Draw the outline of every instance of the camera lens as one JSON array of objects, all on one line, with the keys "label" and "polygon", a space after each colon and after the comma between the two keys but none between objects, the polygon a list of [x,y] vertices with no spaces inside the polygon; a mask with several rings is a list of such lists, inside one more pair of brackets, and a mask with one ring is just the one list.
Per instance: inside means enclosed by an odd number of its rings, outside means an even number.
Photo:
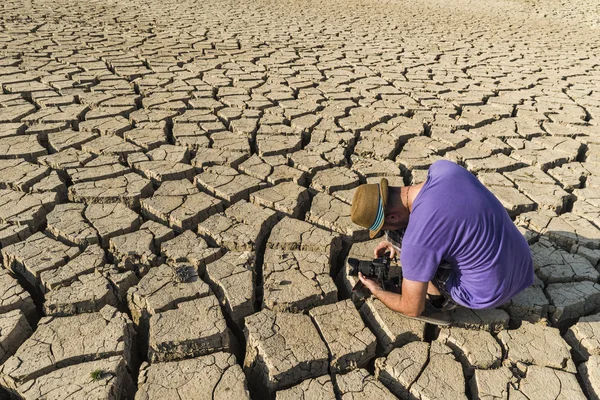
[{"label": "camera lens", "polygon": [[353,258],[349,258],[348,261],[349,266],[350,264],[350,268],[349,275],[354,276],[358,276],[360,261],[357,259]]}]

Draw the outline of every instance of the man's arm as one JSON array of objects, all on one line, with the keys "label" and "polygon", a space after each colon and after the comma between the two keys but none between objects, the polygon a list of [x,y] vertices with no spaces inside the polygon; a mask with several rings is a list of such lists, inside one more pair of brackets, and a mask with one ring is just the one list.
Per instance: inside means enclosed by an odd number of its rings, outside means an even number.
[{"label": "man's arm", "polygon": [[371,291],[371,293],[389,308],[394,311],[398,312],[410,317],[420,316],[425,308],[425,303],[428,283],[424,282],[420,282],[403,279],[402,286],[402,295],[384,290],[374,281],[363,276],[362,273],[359,273],[359,278],[364,285]]}]

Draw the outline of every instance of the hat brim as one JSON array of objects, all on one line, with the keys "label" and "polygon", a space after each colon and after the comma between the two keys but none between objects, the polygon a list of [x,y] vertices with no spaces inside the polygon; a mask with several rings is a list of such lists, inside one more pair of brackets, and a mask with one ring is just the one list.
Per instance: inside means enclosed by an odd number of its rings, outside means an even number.
[{"label": "hat brim", "polygon": [[382,202],[383,212],[383,216],[384,220],[382,224],[375,230],[369,230],[369,235],[371,239],[378,235],[382,228],[385,223],[385,210],[387,205],[388,199],[388,194],[389,186],[387,178],[382,178],[379,185],[380,193],[380,197]]}]

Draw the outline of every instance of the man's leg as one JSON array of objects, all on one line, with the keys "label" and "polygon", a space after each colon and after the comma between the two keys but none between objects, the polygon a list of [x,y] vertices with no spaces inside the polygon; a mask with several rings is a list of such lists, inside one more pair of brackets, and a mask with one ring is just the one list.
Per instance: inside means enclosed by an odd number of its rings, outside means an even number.
[{"label": "man's leg", "polygon": [[438,289],[432,281],[431,280],[428,284],[427,294],[430,295],[436,296],[440,296],[441,294],[440,290]]},{"label": "man's leg", "polygon": [[445,297],[438,288],[433,281],[430,281],[428,285],[427,294],[427,298],[432,305],[437,308],[441,308],[443,305],[446,299]]},{"label": "man's leg", "polygon": [[433,279],[429,283],[427,292],[427,296],[431,304],[435,307],[444,311],[448,311],[456,308],[457,304],[452,299],[446,288],[446,284],[452,273],[452,267],[448,262],[443,262],[439,267]]}]

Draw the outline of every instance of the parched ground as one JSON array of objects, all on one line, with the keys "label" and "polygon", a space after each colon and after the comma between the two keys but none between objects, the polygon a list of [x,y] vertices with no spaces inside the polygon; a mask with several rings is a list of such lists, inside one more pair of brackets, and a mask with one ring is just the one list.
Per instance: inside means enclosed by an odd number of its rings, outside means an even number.
[{"label": "parched ground", "polygon": [[[600,3],[592,1],[360,1],[265,0],[31,1],[0,1],[0,249],[0,397],[35,399],[357,399],[361,398],[470,399],[598,399],[600,385]],[[356,278],[347,275],[346,257],[370,258],[375,243],[349,219],[351,198],[358,185],[385,177],[395,186],[424,181],[429,165],[440,159],[452,160],[475,174],[500,200],[532,246],[537,282],[499,310],[457,310],[452,327],[441,329],[396,315],[377,301],[350,292]]]}]

